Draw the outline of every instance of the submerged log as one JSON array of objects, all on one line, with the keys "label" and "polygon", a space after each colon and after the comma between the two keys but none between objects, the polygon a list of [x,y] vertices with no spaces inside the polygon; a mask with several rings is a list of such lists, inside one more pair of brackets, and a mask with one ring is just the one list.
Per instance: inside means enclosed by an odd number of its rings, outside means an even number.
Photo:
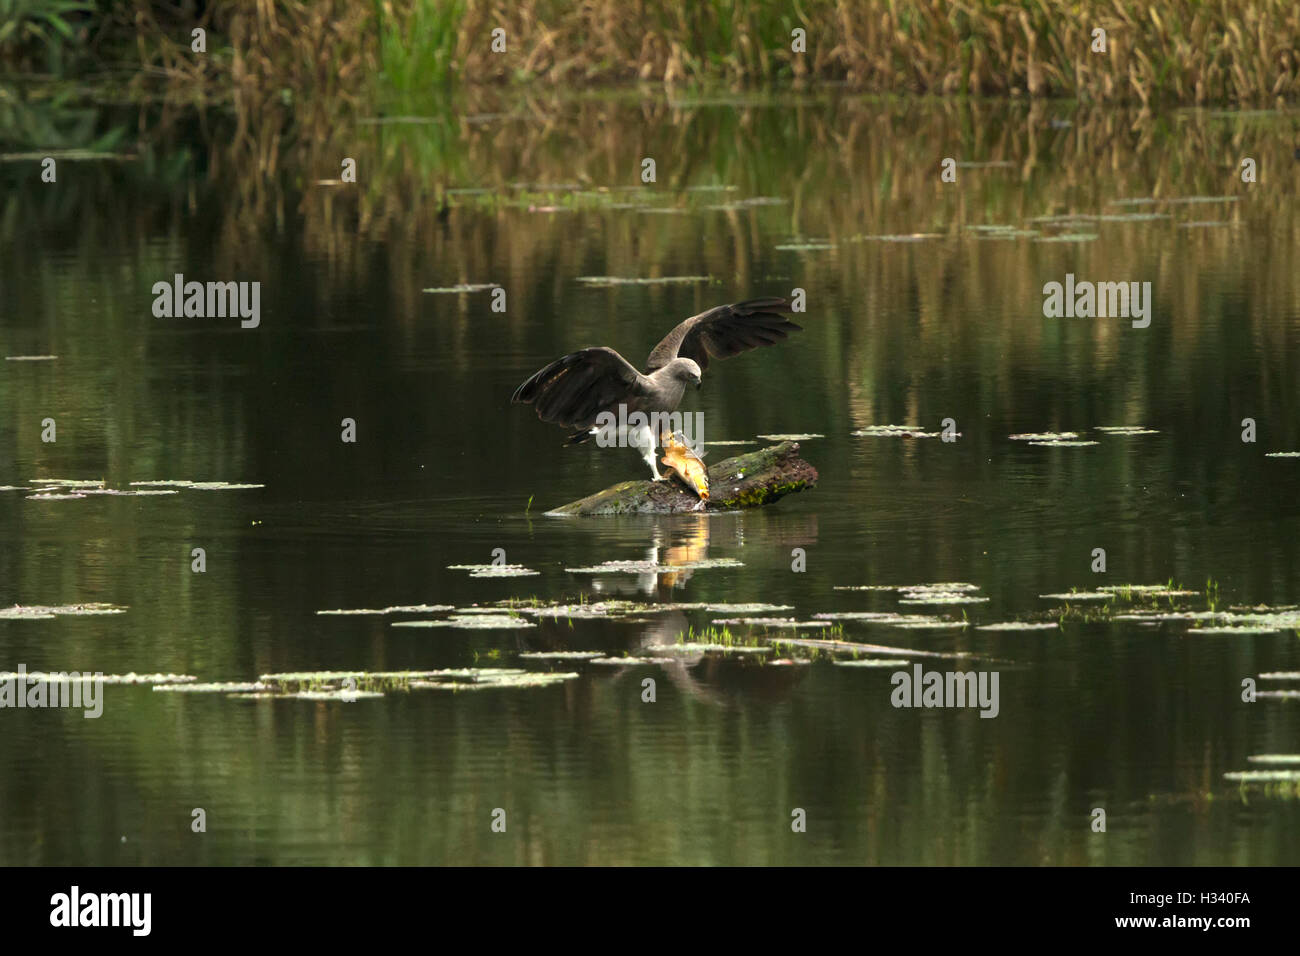
[{"label": "submerged log", "polygon": [[708,468],[710,500],[706,502],[687,489],[675,475],[660,482],[645,480],[626,481],[548,512],[552,516],[615,515],[626,514],[671,514],[697,512],[727,511],[769,504],[787,495],[816,485],[818,472],[798,455],[799,443],[786,441],[781,443],[722,461]]}]

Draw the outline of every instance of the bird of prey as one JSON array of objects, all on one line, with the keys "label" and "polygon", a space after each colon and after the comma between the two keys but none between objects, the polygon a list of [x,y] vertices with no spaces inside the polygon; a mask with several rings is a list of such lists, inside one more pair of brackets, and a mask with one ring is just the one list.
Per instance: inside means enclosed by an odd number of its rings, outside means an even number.
[{"label": "bird of prey", "polygon": [[[698,388],[710,360],[727,358],[758,347],[775,344],[802,328],[784,316],[792,310],[786,298],[769,297],[716,307],[691,317],[676,326],[651,352],[642,373],[610,347],[585,348],[554,361],[527,379],[513,394],[512,402],[533,404],[540,420],[576,429],[565,444],[581,443],[598,432],[597,422],[615,417],[625,421],[637,411],[649,422],[662,422],[678,407],[688,383]],[[655,450],[667,428],[635,427],[629,441],[640,449],[656,481],[663,480],[656,463]]]}]

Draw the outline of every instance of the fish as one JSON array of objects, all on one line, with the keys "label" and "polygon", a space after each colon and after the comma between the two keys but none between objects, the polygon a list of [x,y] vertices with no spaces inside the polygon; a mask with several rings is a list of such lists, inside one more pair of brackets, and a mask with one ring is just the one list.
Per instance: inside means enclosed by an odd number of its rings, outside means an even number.
[{"label": "fish", "polygon": [[680,433],[674,433],[664,445],[664,457],[660,460],[691,490],[703,501],[709,501],[709,491],[707,470],[702,458],[689,447]]}]

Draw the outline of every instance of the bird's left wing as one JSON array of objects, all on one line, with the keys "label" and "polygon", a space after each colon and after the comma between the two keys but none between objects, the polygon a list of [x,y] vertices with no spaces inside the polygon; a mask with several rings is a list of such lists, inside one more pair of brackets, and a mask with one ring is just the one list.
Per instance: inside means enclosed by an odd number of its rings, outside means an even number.
[{"label": "bird's left wing", "polygon": [[605,347],[582,349],[558,359],[536,373],[519,386],[512,397],[513,402],[534,404],[539,418],[544,421],[579,428],[593,427],[601,411],[614,411],[619,403],[644,395],[647,380],[615,350]]}]

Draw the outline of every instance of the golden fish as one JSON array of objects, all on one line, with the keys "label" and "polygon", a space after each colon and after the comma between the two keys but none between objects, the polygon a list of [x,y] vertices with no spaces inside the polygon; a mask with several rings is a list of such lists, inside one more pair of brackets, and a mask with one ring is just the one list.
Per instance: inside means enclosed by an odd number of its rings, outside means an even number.
[{"label": "golden fish", "polygon": [[675,434],[664,445],[662,463],[667,466],[703,501],[709,501],[707,469],[701,458]]}]

